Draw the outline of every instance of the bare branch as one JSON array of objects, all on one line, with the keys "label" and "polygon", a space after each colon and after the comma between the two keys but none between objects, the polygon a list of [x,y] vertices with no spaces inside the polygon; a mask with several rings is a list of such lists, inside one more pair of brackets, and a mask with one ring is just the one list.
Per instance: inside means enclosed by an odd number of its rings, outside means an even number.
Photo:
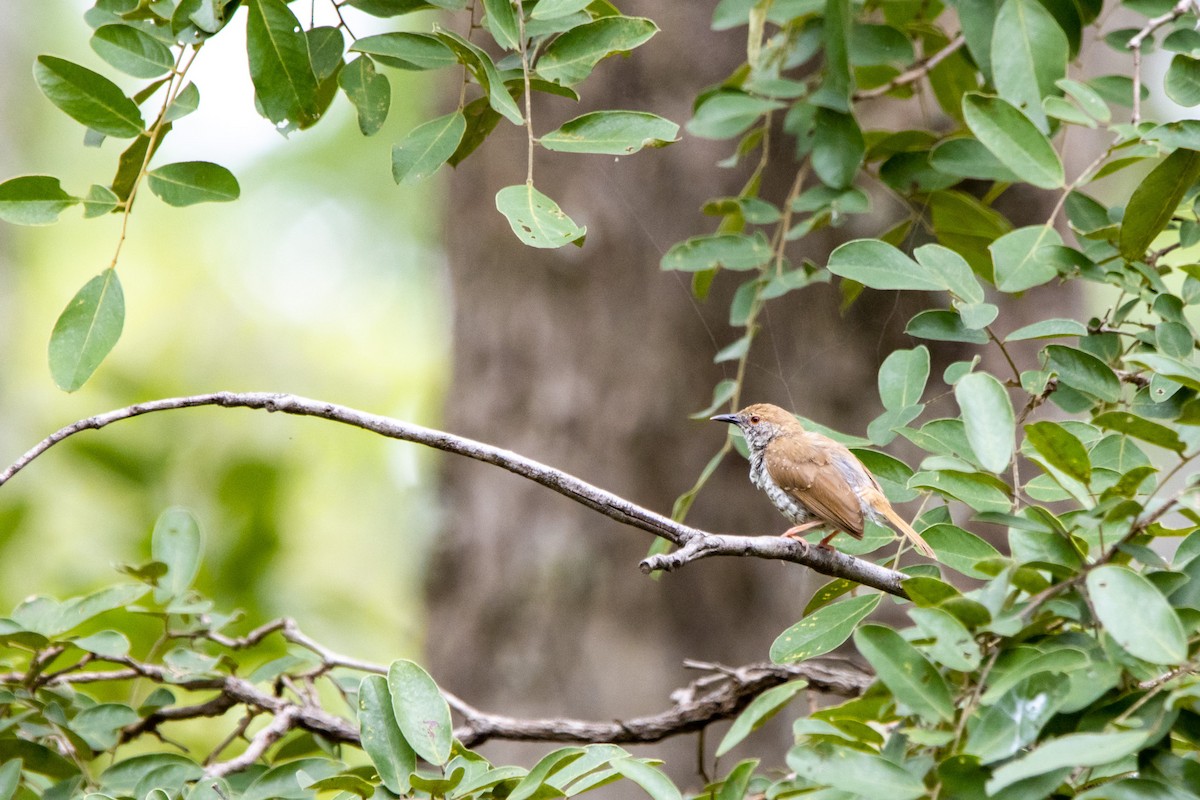
[{"label": "bare branch", "polygon": [[1140,121],[1141,99],[1141,48],[1145,40],[1161,27],[1175,20],[1196,6],[1196,0],[1179,0],[1172,9],[1159,16],[1148,19],[1144,26],[1133,36],[1128,40],[1127,47],[1132,51],[1133,63],[1133,89],[1131,123],[1136,126]]},{"label": "bare branch", "polygon": [[785,561],[800,564],[827,575],[845,579],[901,597],[907,597],[901,585],[906,575],[845,554],[833,553],[777,537],[719,536],[679,523],[564,472],[515,453],[463,437],[342,406],[287,394],[218,392],[209,394],[163,399],[130,406],[80,420],[63,428],[38,443],[0,474],[0,486],[52,446],[79,432],[103,428],[118,421],[159,411],[204,406],[239,407],[317,417],[358,427],[387,437],[414,442],[498,466],[547,487],[607,517],[668,540],[690,553],[692,557],[661,557],[643,562],[642,569],[672,569],[698,558],[719,555],[733,555]]},{"label": "bare branch", "polygon": [[268,748],[285,735],[294,727],[299,727],[298,721],[301,714],[299,707],[290,706],[278,712],[270,723],[256,734],[243,752],[238,756],[227,761],[212,764],[205,769],[206,777],[221,777],[247,768],[260,758]]}]

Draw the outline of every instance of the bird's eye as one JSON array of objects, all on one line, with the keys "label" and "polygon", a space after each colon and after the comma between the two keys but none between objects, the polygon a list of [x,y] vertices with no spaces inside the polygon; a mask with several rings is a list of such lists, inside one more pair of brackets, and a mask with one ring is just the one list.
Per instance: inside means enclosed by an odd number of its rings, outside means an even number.
[{"label": "bird's eye", "polygon": [[757,425],[760,421],[760,417],[756,415],[752,415],[749,420],[752,425]]}]

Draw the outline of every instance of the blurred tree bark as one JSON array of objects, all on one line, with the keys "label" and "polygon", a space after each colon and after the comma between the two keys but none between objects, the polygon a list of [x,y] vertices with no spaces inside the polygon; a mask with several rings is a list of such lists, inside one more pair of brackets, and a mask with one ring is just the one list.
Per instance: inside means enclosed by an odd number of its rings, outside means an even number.
[{"label": "blurred tree bark", "polygon": [[[708,302],[696,304],[685,276],[659,271],[659,257],[672,243],[714,228],[698,211],[708,197],[737,193],[749,169],[717,170],[729,147],[688,137],[668,148],[619,159],[535,154],[535,183],[590,233],[583,249],[535,250],[520,245],[492,204],[497,189],[525,180],[519,129],[511,127],[470,158],[451,178],[449,200],[455,220],[472,219],[471,227],[446,229],[454,309],[452,382],[446,402],[445,428],[534,457],[667,514],[726,436],[725,427],[686,418],[707,404],[714,384],[727,374],[711,360],[717,349],[741,335],[726,322],[735,275],[721,274]],[[680,662],[687,657],[736,663],[764,659],[774,637],[800,617],[805,599],[824,579],[776,564],[706,560],[653,582],[636,569],[651,540],[514,476],[458,458],[444,461],[445,524],[429,572],[428,662],[439,682],[482,708],[513,714],[615,718],[662,709],[670,689],[689,680]],[[836,288],[818,285],[768,305],[747,382],[745,401],[772,401],[842,430],[857,432],[880,410],[874,384],[877,367],[893,349],[916,344],[901,332],[920,301],[909,293],[867,293],[842,317]],[[683,123],[696,91],[727,76],[745,57],[744,30],[713,33],[710,3],[647,4],[622,10],[652,16],[663,31],[630,58],[605,61],[585,86],[591,108],[642,107]],[[786,523],[749,483],[745,461],[729,457],[702,494],[687,521],[711,531],[778,534]],[[856,234],[841,228],[805,239],[791,257],[822,261],[834,244]],[[680,778],[694,762],[694,742],[676,742],[675,749],[656,749]],[[566,109],[561,118],[534,102],[535,129],[543,131],[587,109]],[[780,200],[793,175],[784,152],[772,176]],[[955,352],[953,346],[935,350],[934,380]]]}]

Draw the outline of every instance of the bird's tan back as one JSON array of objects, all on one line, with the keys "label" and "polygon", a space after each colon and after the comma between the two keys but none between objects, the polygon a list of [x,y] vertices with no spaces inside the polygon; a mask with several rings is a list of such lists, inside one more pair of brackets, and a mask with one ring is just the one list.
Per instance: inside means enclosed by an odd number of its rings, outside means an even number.
[{"label": "bird's tan back", "polygon": [[863,535],[864,523],[862,507],[857,493],[840,467],[835,462],[845,457],[854,458],[844,447],[819,434],[801,432],[797,434],[777,437],[766,446],[765,463],[768,473],[773,481],[823,521],[858,538]]}]

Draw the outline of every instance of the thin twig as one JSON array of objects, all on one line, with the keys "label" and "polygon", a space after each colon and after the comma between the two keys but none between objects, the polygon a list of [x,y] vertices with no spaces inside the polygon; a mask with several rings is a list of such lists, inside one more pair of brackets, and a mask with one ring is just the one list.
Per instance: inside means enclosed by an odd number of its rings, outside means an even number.
[{"label": "thin twig", "polygon": [[1132,51],[1133,63],[1133,96],[1132,101],[1131,124],[1136,125],[1140,122],[1141,98],[1141,47],[1145,40],[1161,27],[1177,19],[1195,5],[1195,0],[1179,0],[1171,10],[1157,17],[1148,19],[1144,26],[1133,36],[1129,40],[1126,46]]},{"label": "thin twig", "polygon": [[551,489],[611,519],[668,540],[683,549],[675,553],[643,560],[642,571],[671,570],[698,558],[733,555],[794,562],[833,577],[843,578],[900,597],[908,597],[901,585],[907,575],[865,560],[823,548],[812,548],[784,537],[716,535],[679,523],[564,472],[515,453],[468,438],[331,403],[286,394],[217,392],[209,394],[161,399],[118,409],[74,422],[42,440],[0,474],[1,486],[52,446],[82,431],[100,429],[113,423],[154,412],[203,406],[238,407],[316,417],[355,426],[387,437],[414,442],[498,466]]},{"label": "thin twig", "polygon": [[927,58],[916,63],[913,67],[898,75],[884,85],[855,92],[853,96],[853,100],[863,100],[876,98],[885,95],[896,88],[916,82],[925,76],[944,60],[964,46],[966,37],[960,33],[943,48]]}]

